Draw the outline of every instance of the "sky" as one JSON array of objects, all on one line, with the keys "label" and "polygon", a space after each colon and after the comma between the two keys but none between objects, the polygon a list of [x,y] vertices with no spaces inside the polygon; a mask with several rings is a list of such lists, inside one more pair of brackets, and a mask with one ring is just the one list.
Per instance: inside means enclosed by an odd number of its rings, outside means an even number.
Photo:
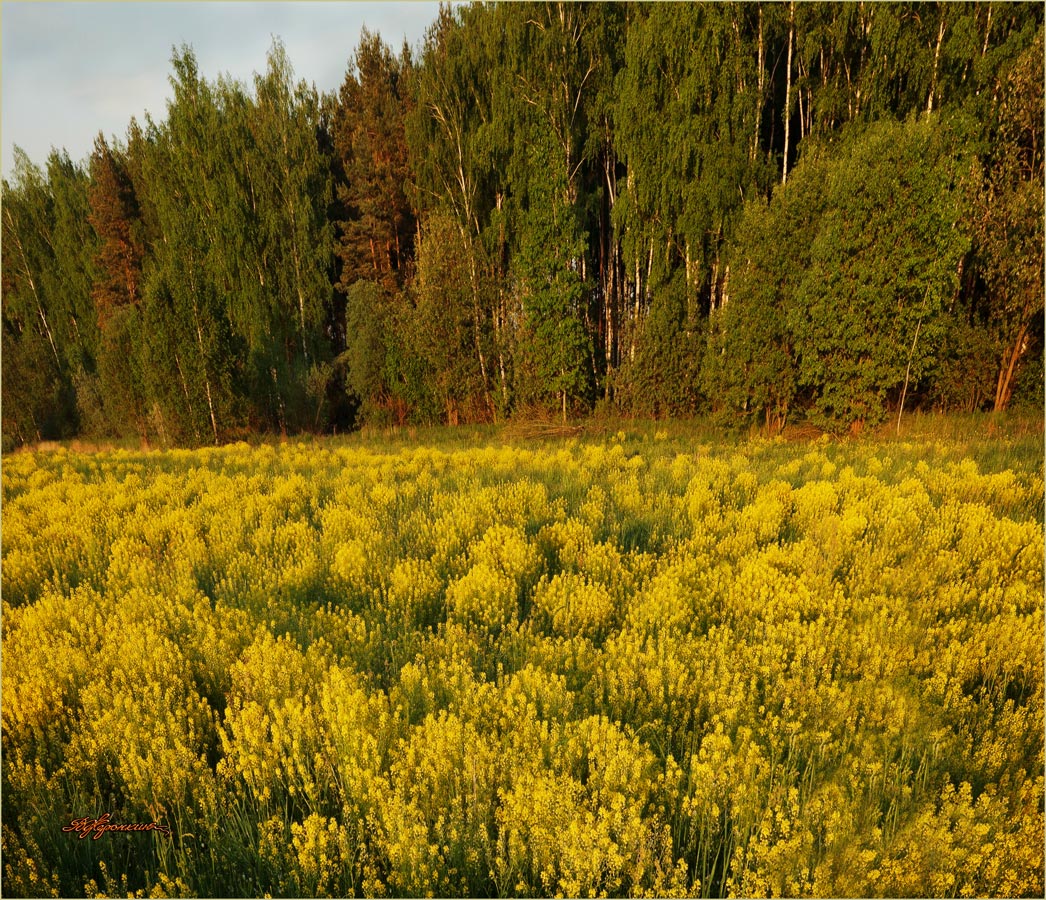
[{"label": "sky", "polygon": [[340,2],[236,0],[230,2],[20,2],[0,1],[0,76],[2,83],[0,138],[3,178],[12,173],[14,145],[20,146],[33,162],[43,167],[52,147],[66,150],[74,161],[86,160],[98,132],[123,139],[132,115],[143,123],[146,110],[156,122],[166,117],[172,48],[186,43],[194,49],[201,74],[210,81],[225,73],[252,86],[254,73],[263,71],[274,36],[281,37],[296,76],[326,92],[340,87],[364,24],[398,51],[404,39],[416,47],[438,14],[438,2]]}]

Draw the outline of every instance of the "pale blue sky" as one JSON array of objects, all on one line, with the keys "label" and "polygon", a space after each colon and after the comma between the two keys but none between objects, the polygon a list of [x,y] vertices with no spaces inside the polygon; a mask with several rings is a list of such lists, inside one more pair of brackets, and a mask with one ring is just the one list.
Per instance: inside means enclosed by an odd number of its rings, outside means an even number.
[{"label": "pale blue sky", "polygon": [[0,134],[3,176],[10,175],[14,145],[22,146],[32,161],[42,166],[52,147],[65,148],[75,161],[86,159],[98,131],[123,138],[132,115],[142,121],[147,110],[157,122],[166,116],[172,47],[187,43],[194,48],[202,75],[211,80],[224,73],[251,85],[253,72],[262,71],[274,35],[282,38],[296,75],[326,92],[339,88],[364,23],[398,51],[404,39],[416,47],[438,12],[438,2],[261,2],[257,0],[222,2],[20,2],[5,0],[0,4],[2,91]]}]

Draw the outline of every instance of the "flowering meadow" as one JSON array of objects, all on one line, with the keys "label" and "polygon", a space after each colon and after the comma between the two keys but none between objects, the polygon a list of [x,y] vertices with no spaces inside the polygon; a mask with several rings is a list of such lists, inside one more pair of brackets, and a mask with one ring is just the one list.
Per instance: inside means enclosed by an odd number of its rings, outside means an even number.
[{"label": "flowering meadow", "polygon": [[[708,443],[652,431],[514,442],[491,432],[467,437],[363,438],[193,450],[76,452],[59,446],[3,459],[3,891],[4,895],[405,896],[1043,896],[1043,488],[1041,434],[1023,439]],[[100,817],[153,830],[85,832]]]}]

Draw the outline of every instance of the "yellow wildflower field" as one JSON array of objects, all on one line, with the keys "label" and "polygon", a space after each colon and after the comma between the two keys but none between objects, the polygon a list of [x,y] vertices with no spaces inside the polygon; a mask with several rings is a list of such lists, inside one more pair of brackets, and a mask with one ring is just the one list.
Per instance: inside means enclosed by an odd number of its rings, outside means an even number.
[{"label": "yellow wildflower field", "polygon": [[945,441],[703,444],[682,436],[618,435],[525,442],[353,439],[174,451],[22,452],[3,459],[3,891],[5,895],[726,896],[1041,896],[1043,892],[1043,484],[1040,445],[995,455]]}]

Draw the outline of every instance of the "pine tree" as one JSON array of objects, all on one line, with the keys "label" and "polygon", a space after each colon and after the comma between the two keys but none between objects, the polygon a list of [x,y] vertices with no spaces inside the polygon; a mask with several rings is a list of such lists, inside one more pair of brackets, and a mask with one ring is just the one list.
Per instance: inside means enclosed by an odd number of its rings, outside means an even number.
[{"label": "pine tree", "polygon": [[412,258],[416,224],[406,193],[409,171],[405,126],[409,100],[405,89],[413,66],[407,47],[397,59],[379,36],[364,29],[341,90],[333,125],[334,145],[340,171],[337,198],[340,205],[339,234],[336,252],[340,266],[339,287],[344,292],[357,280],[377,281],[391,289],[402,288],[408,275],[408,261]]},{"label": "pine tree", "polygon": [[141,298],[142,265],[144,252],[139,232],[137,199],[125,166],[109,147],[100,133],[95,141],[91,162],[90,214],[88,219],[100,241],[96,262],[96,275],[92,293],[99,322],[103,329],[112,312],[120,307],[137,305]]}]

